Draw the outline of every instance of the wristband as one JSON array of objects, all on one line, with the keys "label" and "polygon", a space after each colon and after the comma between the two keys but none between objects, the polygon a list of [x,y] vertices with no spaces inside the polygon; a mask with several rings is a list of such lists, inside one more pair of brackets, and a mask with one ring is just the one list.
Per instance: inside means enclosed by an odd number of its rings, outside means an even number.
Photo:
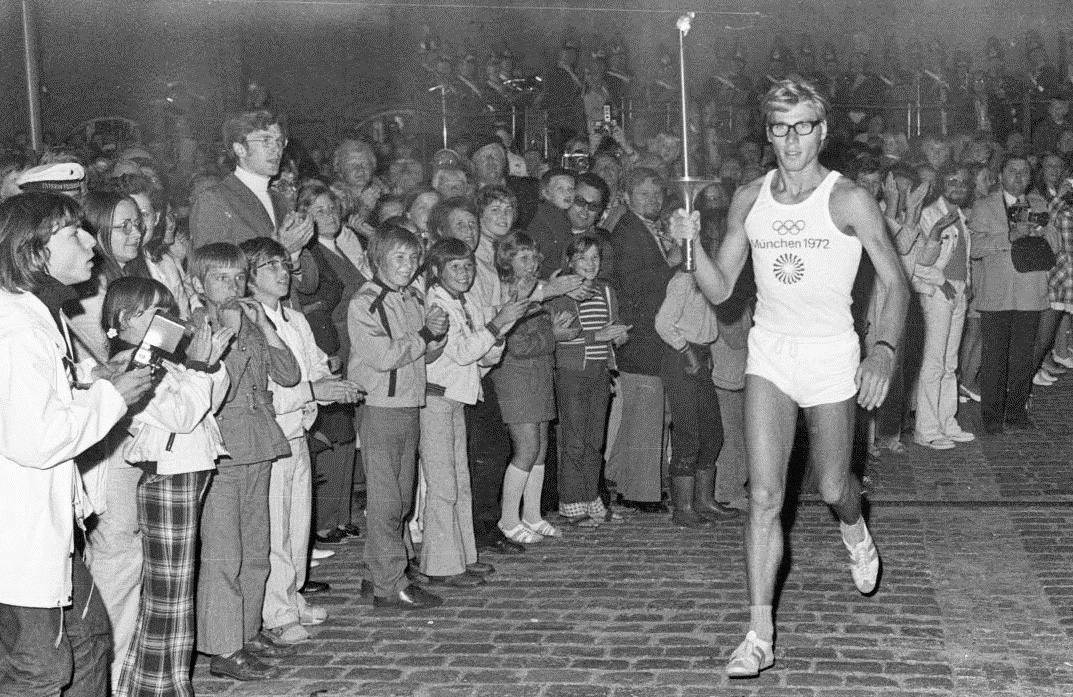
[{"label": "wristband", "polygon": [[884,346],[891,350],[892,356],[896,354],[896,349],[894,345],[889,342],[885,340],[879,340],[874,344],[877,346]]}]

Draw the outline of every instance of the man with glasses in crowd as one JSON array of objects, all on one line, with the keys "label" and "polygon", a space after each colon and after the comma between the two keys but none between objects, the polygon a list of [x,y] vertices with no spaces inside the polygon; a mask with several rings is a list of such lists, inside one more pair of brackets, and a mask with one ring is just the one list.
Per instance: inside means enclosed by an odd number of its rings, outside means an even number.
[{"label": "man with glasses in crowd", "polygon": [[[751,514],[745,532],[750,618],[749,631],[726,665],[729,677],[754,677],[774,664],[772,603],[783,552],[782,510],[788,461],[794,437],[799,406],[804,409],[820,492],[840,520],[843,541],[850,554],[853,582],[863,595],[875,591],[881,561],[861,513],[861,486],[850,470],[856,406],[874,410],[886,399],[908,302],[908,289],[898,256],[886,234],[882,215],[871,194],[847,178],[822,166],[817,159],[827,137],[827,101],[810,82],[794,78],[777,82],[763,99],[767,136],[776,154],[778,168],[739,189],[730,207],[727,236],[712,261],[696,243],[698,285],[715,305],[728,298],[751,250],[758,297],[754,326],[749,335],[745,390]],[[852,288],[863,247],[875,267],[881,309],[875,344],[863,362],[850,311]],[[672,233],[679,239],[696,238],[700,227],[699,215],[677,211],[672,220]]]},{"label": "man with glasses in crowd", "polygon": [[609,277],[610,270],[609,266],[610,256],[608,252],[611,241],[610,232],[597,224],[602,220],[610,195],[609,187],[600,176],[590,171],[579,175],[575,179],[575,187],[573,203],[567,213],[574,236],[587,235],[598,239],[602,242],[604,259],[601,265],[600,277]]},{"label": "man with glasses in crowd", "polygon": [[193,197],[190,216],[190,232],[193,245],[197,247],[214,242],[225,242],[237,245],[246,240],[262,236],[275,239],[284,245],[296,270],[294,290],[305,293],[314,293],[319,282],[317,266],[310,254],[302,250],[315,233],[312,220],[303,216],[296,216],[284,198],[269,188],[270,180],[278,174],[287,140],[280,123],[271,112],[261,110],[239,114],[228,119],[223,126],[223,138],[236,162],[236,170],[215,185],[201,191]]}]

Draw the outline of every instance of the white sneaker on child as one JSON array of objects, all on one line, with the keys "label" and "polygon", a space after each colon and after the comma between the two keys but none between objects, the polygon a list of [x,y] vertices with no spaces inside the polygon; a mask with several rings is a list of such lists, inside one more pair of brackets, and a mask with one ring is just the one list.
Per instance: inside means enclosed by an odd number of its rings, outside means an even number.
[{"label": "white sneaker on child", "polygon": [[299,612],[299,621],[301,625],[308,626],[313,626],[321,624],[327,620],[328,616],[327,610],[322,607],[311,605],[306,603],[304,608]]}]

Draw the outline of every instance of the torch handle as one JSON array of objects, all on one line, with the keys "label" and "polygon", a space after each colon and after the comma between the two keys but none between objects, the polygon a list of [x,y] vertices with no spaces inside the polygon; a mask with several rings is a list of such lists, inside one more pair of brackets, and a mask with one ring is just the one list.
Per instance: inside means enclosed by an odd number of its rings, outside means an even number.
[{"label": "torch handle", "polygon": [[[684,241],[682,247],[683,254],[681,267],[684,272],[692,272],[696,271],[696,254],[695,245],[696,243],[695,238]],[[692,213],[693,207],[690,195],[688,191],[684,191],[685,204],[684,208],[688,216]]]}]

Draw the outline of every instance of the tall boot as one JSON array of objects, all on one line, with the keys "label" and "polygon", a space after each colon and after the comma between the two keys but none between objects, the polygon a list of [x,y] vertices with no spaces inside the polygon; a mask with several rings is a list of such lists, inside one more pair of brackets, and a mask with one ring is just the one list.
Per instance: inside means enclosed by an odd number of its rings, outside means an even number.
[{"label": "tall boot", "polygon": [[672,521],[676,526],[694,529],[703,529],[712,527],[712,522],[707,518],[698,514],[693,510],[694,490],[694,484],[695,480],[693,476],[672,476],[672,500],[674,507]]},{"label": "tall boot", "polygon": [[741,511],[716,501],[714,497],[714,485],[716,473],[716,468],[697,470],[695,476],[693,506],[696,513],[712,521],[716,521],[730,519],[738,516]]}]

